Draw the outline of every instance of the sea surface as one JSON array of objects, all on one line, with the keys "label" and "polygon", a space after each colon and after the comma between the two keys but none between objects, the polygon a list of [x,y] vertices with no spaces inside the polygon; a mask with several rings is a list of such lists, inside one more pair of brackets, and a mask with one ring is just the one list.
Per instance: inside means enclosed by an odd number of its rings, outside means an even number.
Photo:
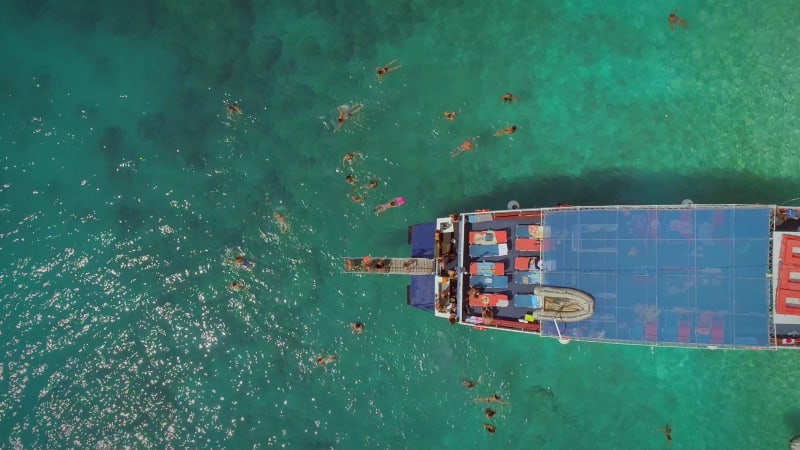
[{"label": "sea surface", "polygon": [[[671,31],[668,16],[677,4],[665,2],[517,1],[142,0],[137,2],[4,0],[0,22],[0,449],[462,449],[660,449],[668,444],[660,428],[671,423],[674,449],[781,449],[800,429],[799,353],[719,351],[570,343],[456,326],[406,306],[406,278],[343,275],[342,256],[407,256],[407,227],[443,215],[482,208],[502,208],[513,198],[524,206],[675,203],[682,201],[782,203],[800,197],[800,35],[798,2],[699,1],[682,4],[676,13],[690,25]],[[484,431],[483,406],[472,400],[495,392],[510,405],[496,405],[495,436]],[[360,186],[377,176],[379,185],[357,204],[344,177],[352,171]],[[337,105],[363,103],[363,109],[337,129]],[[408,204],[375,216],[374,206],[403,195]],[[395,59],[401,67],[379,82],[374,69]],[[453,158],[450,150],[472,137],[476,149]],[[317,356],[338,355],[326,369],[316,365]],[[361,153],[351,168],[341,166],[347,152]],[[495,137],[494,131],[517,124],[514,135]],[[240,253],[252,263],[247,268],[229,263]],[[362,336],[350,332],[353,320],[367,325]],[[282,233],[274,213],[284,216],[289,231]],[[508,91],[519,99],[510,105],[499,100]],[[472,390],[460,385],[464,378],[479,381]],[[443,118],[444,111],[457,111],[454,123]],[[226,112],[235,103],[242,114]]]}]

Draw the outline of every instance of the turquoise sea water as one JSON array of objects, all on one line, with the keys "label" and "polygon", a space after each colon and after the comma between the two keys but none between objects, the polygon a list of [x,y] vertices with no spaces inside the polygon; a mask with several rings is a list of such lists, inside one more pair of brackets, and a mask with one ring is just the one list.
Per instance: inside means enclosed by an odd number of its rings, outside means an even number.
[{"label": "turquoise sea water", "polygon": [[[708,1],[682,5],[678,12],[691,26],[670,31],[667,16],[676,5],[660,2],[553,2],[213,1],[72,2],[5,0],[0,18],[0,283],[0,448],[294,448],[298,449],[439,448],[646,449],[666,446],[659,428],[671,422],[675,449],[780,448],[800,429],[800,396],[792,379],[800,368],[800,356],[792,352],[709,351],[571,343],[456,327],[405,306],[405,278],[343,276],[340,261],[344,255],[406,255],[407,226],[453,212],[504,207],[509,199],[535,205],[680,202],[782,202],[800,195],[797,122],[800,79],[800,13],[795,2]],[[361,205],[351,201],[340,159],[347,151],[364,154],[353,170],[362,184],[375,175],[382,181]],[[484,432],[482,409],[472,398],[496,392],[511,404],[497,407],[495,436]],[[338,104],[361,102],[365,107],[334,134]],[[376,217],[372,208],[402,194],[409,204]],[[374,68],[395,58],[403,67],[378,84]],[[450,150],[469,137],[476,137],[476,150],[451,159]],[[240,252],[257,263],[249,272],[225,263]],[[339,355],[326,371],[315,364],[318,354]],[[287,217],[291,231],[281,234],[272,216],[277,212]],[[352,336],[348,324],[359,319],[367,325],[364,335]],[[225,105],[239,103],[243,116],[229,121]],[[518,124],[513,136],[493,137],[494,130]],[[509,106],[499,101],[506,91],[520,99]],[[460,385],[463,378],[481,379],[471,391]],[[231,281],[244,283],[246,291],[229,291]],[[441,115],[458,109],[453,124]]]}]

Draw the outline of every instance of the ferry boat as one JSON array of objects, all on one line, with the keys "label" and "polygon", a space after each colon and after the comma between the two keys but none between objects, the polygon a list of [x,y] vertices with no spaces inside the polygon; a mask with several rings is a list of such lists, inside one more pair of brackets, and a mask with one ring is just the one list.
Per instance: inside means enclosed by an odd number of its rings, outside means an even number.
[{"label": "ferry boat", "polygon": [[509,209],[456,214],[409,227],[410,256],[405,258],[345,257],[345,272],[365,274],[400,274],[410,276],[407,304],[455,324],[482,330],[502,330],[558,339],[565,344],[573,340],[628,344],[741,349],[771,349],[800,348],[800,208],[753,204],[696,204],[688,200],[678,205],[556,206],[521,210],[511,201]]}]

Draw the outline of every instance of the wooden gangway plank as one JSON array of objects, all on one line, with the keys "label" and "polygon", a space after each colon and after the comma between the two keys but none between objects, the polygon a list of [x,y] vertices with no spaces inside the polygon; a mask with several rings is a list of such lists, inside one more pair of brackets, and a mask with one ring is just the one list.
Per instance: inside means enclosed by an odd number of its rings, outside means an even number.
[{"label": "wooden gangway plank", "polygon": [[370,257],[356,258],[349,257],[344,260],[345,272],[349,273],[372,274],[391,274],[414,275],[435,275],[437,265],[435,259],[421,258],[374,258]]}]

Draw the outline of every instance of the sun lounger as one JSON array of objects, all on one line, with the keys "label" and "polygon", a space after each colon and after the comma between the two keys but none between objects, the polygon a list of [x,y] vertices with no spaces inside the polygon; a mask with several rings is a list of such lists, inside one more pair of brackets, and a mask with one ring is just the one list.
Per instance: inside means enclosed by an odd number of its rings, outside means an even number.
[{"label": "sun lounger", "polygon": [[476,298],[470,298],[469,302],[470,306],[477,307],[487,306],[496,307],[507,307],[509,304],[507,295],[503,294],[482,294]]},{"label": "sun lounger", "polygon": [[515,247],[517,251],[522,252],[537,252],[541,251],[541,239],[525,238],[517,238],[515,241]]},{"label": "sun lounger", "polygon": [[513,274],[513,282],[516,284],[533,285],[541,283],[541,272],[537,271],[533,272],[517,272]]},{"label": "sun lounger", "polygon": [[690,322],[687,320],[680,320],[679,323],[679,341],[687,344],[690,340],[691,331]]},{"label": "sun lounger", "polygon": [[506,243],[508,238],[508,233],[504,230],[488,230],[484,231],[473,231],[469,233],[469,243],[482,245],[501,244]]},{"label": "sun lounger", "polygon": [[540,308],[540,302],[538,297],[534,295],[530,294],[518,294],[513,296],[514,306],[519,307],[536,309]]},{"label": "sun lounger", "polygon": [[645,339],[651,341],[656,341],[658,338],[658,322],[648,322],[646,325],[645,335]]},{"label": "sun lounger", "polygon": [[496,275],[504,275],[505,271],[504,264],[499,262],[472,262],[470,265],[470,275],[483,275],[487,276]]},{"label": "sun lounger", "polygon": [[508,287],[508,276],[484,276],[478,275],[476,276],[471,276],[469,282],[471,287],[475,287],[487,289],[504,289]]},{"label": "sun lounger", "polygon": [[499,256],[503,256],[508,254],[508,248],[507,244],[487,245],[479,245],[470,245],[469,247],[470,257],[475,258],[488,257]]},{"label": "sun lounger", "polygon": [[525,224],[519,225],[515,228],[515,237],[528,238],[544,239],[550,237],[550,227],[537,224]]}]

